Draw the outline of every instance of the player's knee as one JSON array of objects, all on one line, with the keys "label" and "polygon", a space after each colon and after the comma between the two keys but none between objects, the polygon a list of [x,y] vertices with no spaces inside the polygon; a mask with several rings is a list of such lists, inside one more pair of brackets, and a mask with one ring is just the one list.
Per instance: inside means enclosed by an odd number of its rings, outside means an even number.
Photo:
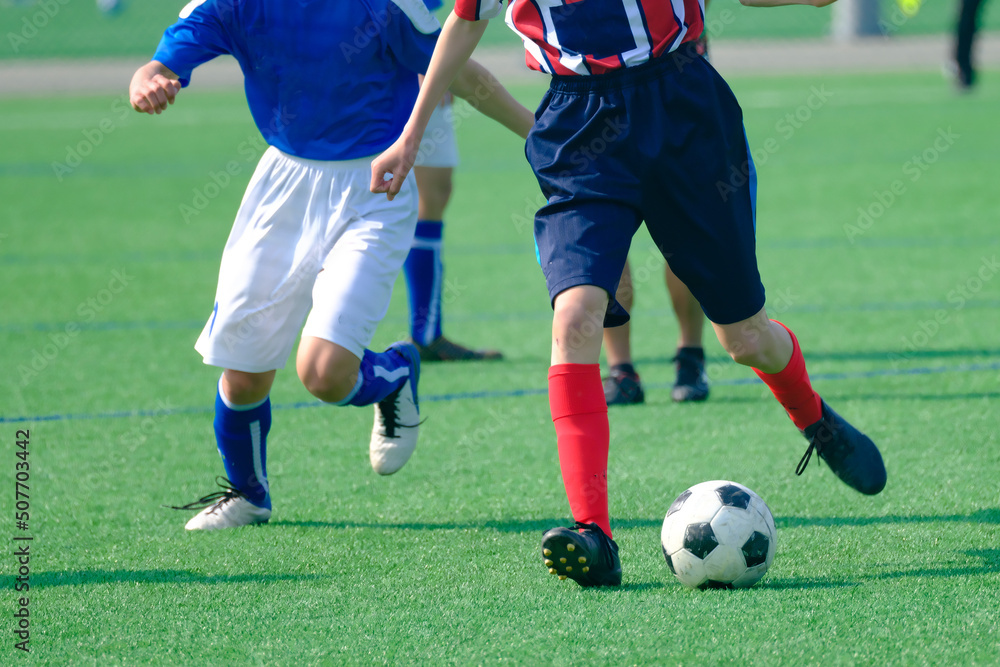
[{"label": "player's knee", "polygon": [[554,336],[560,340],[589,339],[603,334],[603,323],[608,301],[607,294],[604,290],[590,285],[582,288],[574,288],[558,295],[555,303],[553,325]]},{"label": "player's knee", "polygon": [[761,349],[758,341],[747,339],[742,339],[738,340],[725,342],[725,350],[735,362],[744,366],[757,367],[760,365],[761,357]]},{"label": "player's knee", "polygon": [[261,401],[269,394],[276,371],[271,371],[260,373],[251,373],[227,369],[224,373],[224,379],[222,385],[225,399],[236,405],[247,405]]},{"label": "player's knee", "polygon": [[300,379],[307,390],[315,397],[325,402],[334,403],[340,402],[349,395],[357,380],[357,369],[351,372],[346,369],[336,368],[332,368],[321,371],[314,370],[304,371],[300,370]]}]

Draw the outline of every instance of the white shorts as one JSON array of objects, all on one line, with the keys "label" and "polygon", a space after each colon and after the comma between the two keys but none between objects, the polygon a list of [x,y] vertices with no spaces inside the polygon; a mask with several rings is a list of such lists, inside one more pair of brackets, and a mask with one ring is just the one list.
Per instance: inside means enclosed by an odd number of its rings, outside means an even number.
[{"label": "white shorts", "polygon": [[429,121],[423,137],[414,166],[454,168],[458,166],[459,158],[452,102],[447,102],[436,107]]},{"label": "white shorts", "polygon": [[300,159],[270,147],[263,155],[248,186],[222,257],[214,310],[195,346],[208,365],[247,372],[260,372],[284,368],[299,333],[332,341],[361,357],[388,308],[392,287],[411,246],[417,217],[417,191],[411,175],[393,201],[370,192],[371,158],[337,162]]}]

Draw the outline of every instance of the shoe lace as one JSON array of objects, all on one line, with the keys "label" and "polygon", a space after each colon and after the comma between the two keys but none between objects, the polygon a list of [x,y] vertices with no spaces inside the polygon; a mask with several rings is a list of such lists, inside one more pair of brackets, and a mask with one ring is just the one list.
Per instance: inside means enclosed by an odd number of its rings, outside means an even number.
[{"label": "shoe lace", "polygon": [[398,410],[398,398],[403,388],[399,388],[379,403],[379,409],[380,419],[384,433],[384,437],[393,439],[401,437],[395,432],[399,428],[412,428],[420,426],[427,420],[422,420],[416,424],[403,424],[399,423]]},{"label": "shoe lace", "polygon": [[809,440],[809,446],[796,467],[796,475],[802,475],[808,464],[814,451],[822,458],[826,459],[832,455],[839,459],[845,458],[854,448],[842,439],[834,438],[831,427],[824,421]]},{"label": "shoe lace", "polygon": [[572,530],[589,530],[597,534],[597,538],[601,549],[604,553],[606,563],[611,563],[613,559],[613,553],[610,540],[597,523],[583,523],[576,520]]},{"label": "shoe lace", "polygon": [[400,391],[399,388],[378,404],[385,437],[390,438],[397,438],[400,436],[395,432],[398,425],[398,410],[397,401]]},{"label": "shoe lace", "polygon": [[171,509],[180,510],[199,510],[207,508],[214,505],[219,506],[236,499],[241,498],[246,498],[245,494],[238,490],[232,482],[224,477],[218,476],[215,481],[223,490],[206,495],[197,500],[182,506],[163,506]]}]

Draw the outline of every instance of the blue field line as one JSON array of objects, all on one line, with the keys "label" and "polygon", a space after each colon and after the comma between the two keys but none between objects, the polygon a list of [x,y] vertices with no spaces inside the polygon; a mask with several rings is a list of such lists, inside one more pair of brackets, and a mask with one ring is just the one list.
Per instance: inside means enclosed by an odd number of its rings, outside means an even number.
[{"label": "blue field line", "polygon": [[[111,254],[105,253],[54,253],[40,254],[20,253],[0,254],[0,265],[24,265],[38,267],[57,265],[98,263],[104,265],[126,262],[145,264],[169,262],[218,262],[221,257],[221,250],[165,251],[134,251]],[[990,247],[1000,245],[1000,236],[993,235],[985,237],[936,237],[869,238],[857,239],[852,243],[845,238],[785,239],[769,239],[757,240],[757,249],[891,248]],[[534,247],[529,243],[452,243],[447,246],[447,256],[510,255],[534,256]],[[642,250],[646,244],[636,243],[635,249]]]},{"label": "blue field line", "polygon": [[[803,304],[786,308],[781,312],[796,313],[863,312],[954,310],[955,304],[943,301],[905,301],[901,302],[877,302],[854,304]],[[205,324],[205,320],[187,320],[183,321],[129,321],[73,322],[78,331],[179,330],[200,330]],[[449,314],[449,322],[522,321],[551,320],[551,312],[547,310],[532,311],[487,313],[481,312]],[[21,324],[0,324],[0,333],[40,333],[64,331],[70,322],[37,322]],[[962,309],[1000,308],[1000,299],[969,299],[963,303]],[[646,317],[662,317],[672,315],[672,311],[667,309],[636,310],[635,315]],[[391,316],[384,319],[387,324],[400,324],[408,321],[405,316]]]},{"label": "blue field line", "polygon": [[[127,410],[98,413],[73,413],[10,417],[0,416],[0,423],[35,423],[65,421],[98,420],[143,417],[162,417],[189,414],[210,413],[215,409],[210,405],[199,407],[188,407],[152,410]],[[922,367],[906,369],[883,368],[866,371],[812,374],[811,379],[815,381],[858,379],[881,377],[973,372],[1000,370],[1000,362],[986,364],[972,364],[943,367]],[[461,392],[422,396],[422,402],[446,402],[468,400],[498,399],[545,395],[547,388],[524,388],[508,390],[489,390],[470,392]],[[299,402],[272,405],[272,410],[288,410],[330,406],[320,401],[303,401]],[[748,377],[714,381],[712,386],[742,386],[762,383],[757,377]],[[647,389],[664,389],[672,387],[671,383],[655,383],[647,385]]]}]

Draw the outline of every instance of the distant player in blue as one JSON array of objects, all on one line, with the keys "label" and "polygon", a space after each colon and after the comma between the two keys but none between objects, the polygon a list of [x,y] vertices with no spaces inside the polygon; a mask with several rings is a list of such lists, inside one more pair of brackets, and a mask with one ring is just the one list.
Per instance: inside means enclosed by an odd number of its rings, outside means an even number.
[{"label": "distant player in blue", "polygon": [[[623,574],[617,544],[613,541],[608,500],[609,425],[599,366],[603,326],[617,326],[629,320],[615,296],[633,236],[643,223],[671,268],[701,305],[723,347],[736,362],[750,367],[769,388],[809,444],[795,471],[801,473],[815,452],[845,484],[866,495],[881,493],[888,477],[876,444],[830,408],[813,389],[797,339],[788,327],[769,318],[755,254],[756,176],[737,100],[724,80],[698,52],[697,41],[704,28],[704,0],[507,0],[506,22],[523,40],[528,66],[553,76],[526,144],[526,155],[547,201],[535,215],[535,242],[554,313],[548,392],[563,482],[575,524],[543,533],[540,554],[549,573],[585,586],[619,586]],[[446,22],[412,115],[400,139],[373,163],[371,188],[392,200],[409,170],[418,140],[434,108],[485,32],[485,20],[501,14],[505,0],[458,0]],[[742,0],[745,5],[829,4],[834,0]]]},{"label": "distant player in blue", "polygon": [[[503,359],[499,351],[468,348],[449,339],[443,334],[443,293],[445,289],[444,265],[442,260],[444,229],[443,217],[453,189],[453,173],[459,162],[452,96],[448,93],[434,111],[424,135],[414,168],[418,191],[418,220],[413,245],[404,265],[410,307],[409,320],[410,338],[420,353],[422,361],[466,361]],[[442,6],[441,0],[424,0],[429,10],[434,11]]]},{"label": "distant player in blue", "polygon": [[[249,183],[223,255],[214,307],[196,346],[207,364],[223,368],[215,404],[215,434],[229,483],[223,489],[183,508],[203,510],[187,523],[187,529],[219,529],[269,521],[272,504],[266,469],[266,442],[271,423],[269,394],[277,370],[283,368],[301,330],[296,366],[301,381],[313,395],[333,405],[376,406],[370,445],[370,463],[379,474],[391,474],[406,464],[416,444],[420,419],[417,388],[421,363],[415,347],[400,342],[377,354],[367,347],[388,306],[392,287],[412,243],[418,198],[411,178],[399,183],[402,196],[392,203],[369,193],[370,159],[400,136],[418,92],[417,76],[426,70],[441,25],[419,0],[310,1],[256,0],[195,0],[182,9],[179,21],[166,30],[152,61],[134,73],[129,96],[136,111],[161,114],[189,82],[195,67],[221,54],[233,54],[244,72],[246,97],[256,125],[269,145]],[[459,96],[476,98],[479,109],[525,137],[533,119],[481,66],[470,62],[451,88]]]}]

